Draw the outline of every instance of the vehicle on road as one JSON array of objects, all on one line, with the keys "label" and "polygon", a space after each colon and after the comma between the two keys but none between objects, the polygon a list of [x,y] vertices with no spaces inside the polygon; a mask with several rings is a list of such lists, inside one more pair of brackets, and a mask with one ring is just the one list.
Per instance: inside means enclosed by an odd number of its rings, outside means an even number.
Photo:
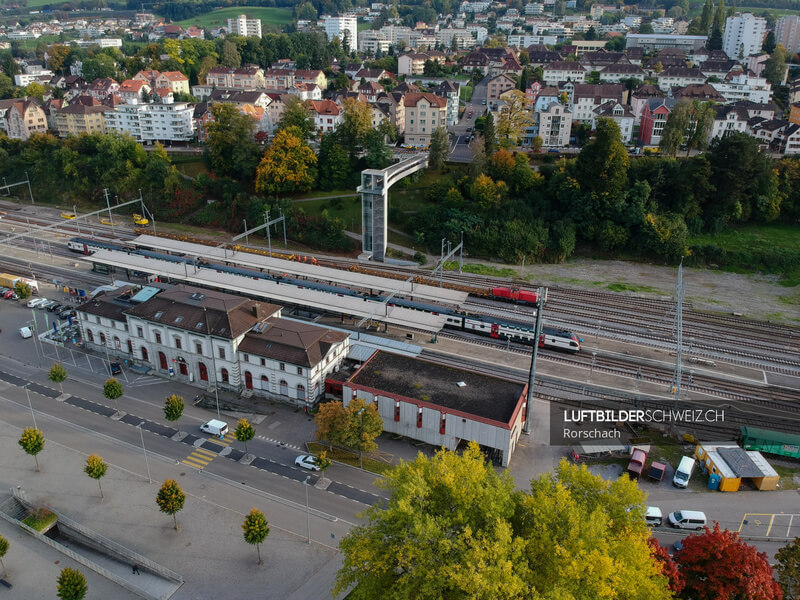
[{"label": "vehicle on road", "polygon": [[19,329],[20,336],[24,339],[31,338],[32,336],[32,332],[30,328],[26,326]]},{"label": "vehicle on road", "polygon": [[658,507],[650,506],[646,506],[645,520],[648,526],[661,526],[663,521],[663,517],[661,509]]},{"label": "vehicle on road", "polygon": [[122,369],[120,363],[115,362],[111,362],[109,365],[109,369],[110,373],[112,376],[121,374],[122,373]]},{"label": "vehicle on road", "polygon": [[695,463],[695,459],[692,457],[683,457],[680,462],[675,472],[673,479],[673,485],[680,488],[687,488]]},{"label": "vehicle on road", "polygon": [[557,154],[561,152],[557,149],[555,148],[551,148],[547,151],[550,153],[554,153]]},{"label": "vehicle on road", "polygon": [[45,302],[40,303],[36,308],[39,310],[45,310],[57,303],[53,300],[46,299]]},{"label": "vehicle on road", "polygon": [[217,437],[224,437],[228,432],[228,424],[220,420],[213,419],[205,423],[200,426],[201,431],[208,433]]},{"label": "vehicle on road", "polygon": [[47,307],[47,311],[50,312],[55,312],[63,308],[65,305],[56,302]]},{"label": "vehicle on road", "polygon": [[60,319],[65,320],[66,320],[71,317],[72,318],[76,318],[77,314],[76,310],[70,309],[66,311],[62,311],[57,313]]},{"label": "vehicle on road", "polygon": [[320,470],[315,457],[311,455],[300,455],[295,460],[295,465],[308,470],[315,471]]},{"label": "vehicle on road", "polygon": [[47,301],[47,299],[45,298],[31,298],[27,303],[27,307],[30,308],[34,308],[38,306],[40,304]]},{"label": "vehicle on road", "polygon": [[483,100],[482,101],[482,105],[485,105],[483,106],[487,105],[487,100],[485,99]]},{"label": "vehicle on road", "polygon": [[10,289],[3,292],[2,293],[2,297],[5,299],[17,299],[18,297],[16,293],[12,289],[11,291]]},{"label": "vehicle on road", "polygon": [[671,526],[675,528],[700,530],[707,525],[707,519],[705,514],[701,511],[683,510],[670,513],[668,517],[668,521]]}]

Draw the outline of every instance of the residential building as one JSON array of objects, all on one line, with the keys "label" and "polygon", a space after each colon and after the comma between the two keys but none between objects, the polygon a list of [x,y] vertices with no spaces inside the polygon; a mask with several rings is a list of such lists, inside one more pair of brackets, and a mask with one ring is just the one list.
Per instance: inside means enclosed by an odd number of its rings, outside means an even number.
[{"label": "residential building", "polygon": [[57,135],[62,138],[83,133],[96,134],[106,134],[106,125],[105,114],[113,109],[108,106],[100,104],[96,105],[88,105],[80,103],[74,103],[54,111]]},{"label": "residential building", "polygon": [[516,87],[516,81],[508,75],[502,74],[504,75],[499,75],[489,80],[487,88],[487,101],[496,101],[505,92]]},{"label": "residential building", "polygon": [[249,18],[244,14],[238,16],[235,18],[229,18],[227,21],[227,28],[229,33],[246,37],[253,36],[261,38],[262,36],[262,25],[260,19]]},{"label": "residential building", "polygon": [[782,150],[784,154],[788,155],[800,153],[800,125],[795,124],[791,124],[786,127],[782,133]]},{"label": "residential building", "polygon": [[658,87],[662,90],[667,91],[674,87],[684,87],[691,84],[705,84],[706,78],[700,69],[684,67],[672,67],[663,71],[658,76]]},{"label": "residential building", "polygon": [[340,40],[343,45],[346,43],[350,51],[358,51],[358,45],[357,16],[350,14],[333,16],[328,15],[322,16],[323,26],[329,42],[336,38]]},{"label": "residential building", "polygon": [[157,75],[154,80],[154,84],[151,84],[153,88],[168,88],[174,93],[190,94],[189,82],[188,78],[182,73],[178,71],[167,71]]},{"label": "residential building", "polygon": [[724,97],[709,84],[690,84],[684,87],[672,90],[672,97],[678,100],[684,99],[705,101],[709,101],[717,103],[725,103]]},{"label": "residential building", "polygon": [[709,137],[709,141],[729,135],[734,132],[746,132],[747,125],[749,117],[745,109],[733,106],[726,106],[712,105],[715,114],[711,131]]},{"label": "residential building", "polygon": [[266,85],[264,71],[258,67],[249,66],[235,69],[223,67],[215,67],[209,70],[206,79],[206,85],[223,88],[251,89],[263,89],[267,87]]},{"label": "residential building", "polygon": [[145,94],[149,97],[152,90],[148,84],[141,80],[132,79],[130,80],[126,80],[121,83],[118,92],[119,94],[126,103],[133,104],[138,103],[143,101],[143,95]]},{"label": "residential building", "polygon": [[431,92],[440,97],[447,98],[447,110],[446,125],[451,126],[457,124],[458,120],[459,106],[459,83],[446,80],[439,85],[432,88]]},{"label": "residential building", "polygon": [[358,33],[358,46],[361,52],[370,55],[375,55],[379,52],[385,55],[390,50],[391,42],[383,31],[365,30]]},{"label": "residential building", "polygon": [[642,145],[647,146],[658,146],[669,115],[678,101],[673,98],[650,98],[644,106],[641,116],[641,120],[639,134],[639,140]]},{"label": "residential building", "polygon": [[297,83],[313,84],[322,90],[328,89],[328,82],[323,70],[296,70],[294,72],[294,82]]},{"label": "residential building", "polygon": [[322,91],[316,84],[302,83],[295,83],[288,91],[289,94],[297,96],[302,100],[322,100]]},{"label": "residential building", "polygon": [[113,130],[125,133],[130,133],[139,143],[170,142],[187,142],[191,140],[194,134],[193,106],[186,103],[154,103],[150,104],[125,104],[117,106],[111,111],[105,113],[107,130]]},{"label": "residential building", "polygon": [[741,13],[727,18],[723,38],[723,50],[729,58],[736,60],[741,59],[760,52],[766,32],[766,19],[757,17],[750,13]]},{"label": "residential building", "polygon": [[266,71],[264,79],[265,83],[264,87],[268,90],[286,91],[294,85],[295,81],[295,72],[289,69],[273,68]]},{"label": "residential building", "polygon": [[618,83],[622,81],[634,79],[642,83],[646,77],[645,72],[638,66],[632,64],[620,63],[616,63],[604,67],[600,72],[600,81],[606,83]]},{"label": "residential building", "polygon": [[747,101],[738,101],[732,105],[747,110],[748,119],[760,118],[767,120],[771,120],[775,119],[776,107],[773,103],[758,103]]},{"label": "residential building", "polygon": [[373,103],[376,101],[379,94],[385,91],[383,85],[369,81],[356,87],[356,91],[362,94],[366,99],[368,103]]},{"label": "residential building", "polygon": [[626,88],[621,84],[566,84],[563,89],[568,94],[569,106],[573,119],[581,123],[591,124],[594,118],[594,110],[607,102],[624,103]]},{"label": "residential building", "polygon": [[53,76],[53,71],[42,69],[29,73],[22,73],[14,75],[14,85],[21,87],[25,87],[31,83],[36,82],[48,85]]},{"label": "residential building", "polygon": [[323,134],[335,131],[335,130],[342,121],[343,118],[341,108],[333,100],[309,101],[309,109],[314,118],[315,124],[318,131]]},{"label": "residential building", "polygon": [[536,113],[538,124],[538,136],[542,139],[544,147],[551,147],[555,148],[568,146],[571,132],[572,116],[569,110],[558,102],[553,102],[546,109]]},{"label": "residential building", "polygon": [[796,15],[785,15],[776,21],[774,32],[776,43],[783,45],[790,54],[796,54],[800,49],[800,16]]},{"label": "residential building", "polygon": [[399,135],[403,135],[405,130],[405,118],[404,93],[396,91],[380,94],[376,102],[378,105],[382,105],[386,107],[390,120],[395,126]]},{"label": "residential building", "polygon": [[90,84],[88,88],[88,94],[102,101],[112,95],[118,93],[120,85],[115,80],[108,78],[104,78],[102,79],[97,79]]},{"label": "residential building", "polygon": [[309,324],[281,319],[281,307],[222,292],[183,285],[171,286],[159,285],[140,289],[130,287],[99,293],[78,308],[78,324],[87,347],[152,368],[154,375],[204,387],[217,386],[247,395],[254,394],[266,399],[282,401],[306,408],[313,406],[324,394],[325,378],[339,369],[349,349],[349,334]]},{"label": "residential building", "polygon": [[453,49],[453,42],[455,41],[458,50],[474,47],[477,41],[467,29],[453,28],[442,28],[435,32],[435,41],[443,47],[449,49]]},{"label": "residential building", "polygon": [[771,84],[762,77],[756,77],[752,73],[745,71],[739,71],[729,73],[722,82],[715,82],[709,84],[724,97],[726,102],[736,102],[742,100],[763,104],[771,103],[772,95],[772,91]]},{"label": "residential building", "polygon": [[641,48],[646,52],[653,52],[669,48],[679,49],[689,53],[704,47],[707,42],[707,36],[693,35],[651,34],[638,34],[628,33],[626,36],[626,48]]},{"label": "residential building", "polygon": [[260,107],[266,109],[270,105],[271,100],[267,92],[261,91],[247,91],[232,89],[214,89],[208,97],[209,104],[218,103],[216,102],[234,104],[238,107],[246,105],[251,105]]},{"label": "residential building", "polygon": [[580,63],[567,61],[558,61],[547,64],[543,68],[543,82],[548,85],[557,85],[561,82],[565,82],[569,81],[577,83],[582,83],[585,81],[586,71]]},{"label": "residential building", "polygon": [[409,93],[404,96],[405,120],[405,141],[408,146],[428,147],[432,133],[437,127],[446,127],[447,113],[447,100],[431,93]]},{"label": "residential building", "polygon": [[354,75],[353,79],[360,82],[362,78],[366,81],[378,83],[384,79],[394,79],[394,75],[383,69],[372,69],[360,68]]},{"label": "residential building", "polygon": [[634,115],[630,106],[622,104],[618,102],[610,101],[593,110],[594,117],[592,123],[592,129],[596,128],[597,119],[602,117],[611,119],[619,126],[622,142],[628,144],[631,142],[634,122]]},{"label": "residential building", "polygon": [[636,125],[640,125],[643,108],[650,98],[664,98],[665,94],[657,86],[648,84],[639,87],[631,96],[631,108],[634,115]]},{"label": "residential building", "polygon": [[2,115],[3,129],[9,138],[26,141],[34,134],[47,132],[47,118],[45,112],[36,99],[27,97],[0,101],[0,111]]}]

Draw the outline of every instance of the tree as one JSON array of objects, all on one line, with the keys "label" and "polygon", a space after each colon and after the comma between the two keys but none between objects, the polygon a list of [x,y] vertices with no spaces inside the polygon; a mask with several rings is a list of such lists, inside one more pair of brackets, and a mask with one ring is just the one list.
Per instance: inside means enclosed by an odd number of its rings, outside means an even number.
[{"label": "tree", "polygon": [[333,135],[324,135],[320,143],[318,163],[318,170],[319,186],[325,190],[344,189],[349,182],[351,173],[350,166],[349,157],[346,151],[338,142],[337,136]]},{"label": "tree", "polygon": [[208,135],[204,157],[211,168],[219,176],[229,176],[248,180],[252,180],[262,152],[254,138],[256,123],[252,118],[241,113],[234,105],[227,103],[216,103],[211,107],[212,119],[207,126]]},{"label": "tree", "polygon": [[484,137],[478,136],[471,141],[469,145],[471,153],[470,170],[470,175],[474,178],[480,175],[484,172],[486,161],[485,144]]},{"label": "tree", "polygon": [[[781,586],[783,590],[785,600],[796,600],[800,599],[800,538],[796,537],[793,541],[780,549],[775,555],[776,563],[775,568],[777,581]],[[0,542],[0,558],[2,555],[2,547]]]},{"label": "tree", "polygon": [[612,119],[600,118],[597,122],[595,134],[589,143],[582,149],[575,163],[576,177],[583,190],[590,191],[607,200],[616,199],[620,197],[627,186],[627,173],[629,165],[629,160],[626,148],[622,143],[618,125]]},{"label": "tree", "polygon": [[737,532],[720,529],[719,524],[715,523],[713,531],[707,527],[702,535],[692,535],[684,539],[683,548],[675,553],[674,559],[686,583],[681,597],[696,600],[716,600],[720,598],[748,600],[780,600],[782,596],[781,586],[773,579],[772,569],[765,553],[758,552],[756,548],[740,540]]},{"label": "tree", "polygon": [[541,137],[537,135],[531,141],[530,145],[531,149],[535,152],[539,152],[541,149],[543,145],[543,141]]},{"label": "tree", "polygon": [[243,443],[245,447],[245,454],[247,454],[247,442],[253,439],[255,435],[255,429],[246,418],[241,418],[238,422],[237,427],[234,432],[234,435],[238,441]]},{"label": "tree", "polygon": [[166,514],[172,515],[174,520],[174,529],[178,531],[178,526],[176,517],[176,513],[181,510],[184,506],[186,495],[175,480],[167,479],[162,485],[156,497],[156,501],[160,510]]},{"label": "tree", "polygon": [[445,160],[449,155],[450,148],[448,131],[443,127],[438,127],[432,132],[428,163],[430,168],[439,171],[443,168]]},{"label": "tree", "polygon": [[316,180],[316,171],[317,157],[308,145],[304,143],[298,130],[291,128],[278,131],[256,170],[256,192],[261,193],[276,194],[310,190]]},{"label": "tree", "polygon": [[359,452],[360,463],[363,467],[363,452],[373,452],[377,447],[375,440],[383,431],[383,422],[374,403],[367,403],[359,398],[354,398],[345,408],[346,421],[344,430],[342,431],[340,440],[342,444]]},{"label": "tree", "polygon": [[19,444],[27,454],[34,456],[36,465],[37,472],[40,471],[37,455],[43,450],[45,441],[43,434],[39,429],[32,427],[28,427],[23,432],[21,437],[18,441]]},{"label": "tree", "polygon": [[286,104],[280,120],[278,120],[277,129],[286,129],[290,127],[295,127],[301,134],[302,141],[307,141],[314,136],[316,132],[316,128],[313,117],[305,104],[299,97],[290,95],[285,104]]},{"label": "tree", "polygon": [[[166,398],[165,404],[163,410],[166,419],[171,422],[178,422],[182,415],[185,407],[183,397],[173,394]],[[180,428],[178,424],[178,430],[180,434]]]},{"label": "tree", "polygon": [[484,150],[487,156],[492,155],[496,149],[496,139],[497,139],[494,121],[494,118],[491,112],[488,112],[486,116],[483,130],[484,144]]},{"label": "tree", "polygon": [[0,566],[2,566],[4,574],[4,577],[7,577],[8,575],[6,568],[4,564],[3,559],[7,552],[10,546],[8,539],[0,535]]},{"label": "tree", "polygon": [[664,153],[675,157],[682,144],[686,141],[692,115],[693,107],[692,102],[687,99],[681,99],[673,108],[669,115],[666,123],[663,129],[659,146]]},{"label": "tree", "polygon": [[54,363],[49,372],[48,377],[49,380],[59,385],[60,392],[63,394],[63,382],[67,379],[68,373],[66,369],[59,363]]},{"label": "tree", "polygon": [[18,281],[14,286],[14,290],[17,295],[19,299],[24,300],[30,298],[32,294],[32,290],[30,285],[23,281]]},{"label": "tree", "polygon": [[714,27],[709,38],[706,46],[708,50],[721,50],[723,45],[722,32],[718,27]]},{"label": "tree", "polygon": [[345,428],[347,421],[347,414],[341,401],[334,401],[320,404],[318,411],[315,417],[315,423],[318,429],[315,433],[315,437],[318,441],[327,440],[331,449],[334,443],[340,444],[341,434]]},{"label": "tree", "polygon": [[762,51],[768,54],[772,54],[776,48],[776,39],[775,35],[773,31],[769,31],[763,42],[762,47]]},{"label": "tree", "polygon": [[85,473],[91,478],[96,480],[100,489],[101,498],[104,497],[101,484],[100,479],[106,475],[108,466],[99,455],[93,454],[88,457],[86,465],[84,469]]},{"label": "tree", "polygon": [[60,574],[57,581],[57,596],[62,600],[82,600],[86,595],[88,591],[88,586],[85,577],[80,571],[68,567],[63,569]]},{"label": "tree", "polygon": [[265,515],[254,507],[246,517],[242,525],[244,539],[249,544],[256,545],[258,557],[258,565],[264,565],[260,555],[260,544],[263,543],[270,531]]},{"label": "tree", "polygon": [[353,98],[346,98],[343,103],[342,110],[342,121],[336,129],[336,134],[342,147],[347,151],[352,167],[355,163],[368,135],[372,130],[372,109],[370,105]]},{"label": "tree", "polygon": [[652,25],[649,23],[642,23],[639,28],[638,31],[639,34],[653,34],[654,32]]},{"label": "tree", "polygon": [[380,484],[390,496],[384,505],[366,509],[367,523],[353,528],[340,544],[344,563],[337,576],[335,594],[354,585],[353,598],[377,598],[390,589],[394,598],[466,598],[502,600],[525,597],[553,600],[564,598],[620,598],[663,600],[671,597],[664,578],[647,545],[641,493],[627,477],[609,483],[582,468],[562,463],[554,474],[546,474],[531,482],[530,492],[517,492],[509,472],[497,473],[473,441],[461,455],[441,450],[431,459],[421,454],[388,472]]},{"label": "tree", "polygon": [[713,28],[718,30],[723,31],[725,27],[727,17],[724,0],[720,0],[716,8],[714,15],[713,24]]},{"label": "tree", "polygon": [[669,588],[672,593],[678,595],[683,590],[684,584],[683,578],[678,569],[676,564],[672,559],[667,548],[663,547],[656,538],[648,538],[648,541],[654,558],[661,566],[661,573],[669,580]]},{"label": "tree", "polygon": [[775,87],[782,85],[786,75],[787,65],[787,54],[783,44],[778,44],[771,56],[765,63],[762,76]]},{"label": "tree", "polygon": [[512,90],[505,93],[505,106],[501,109],[496,126],[497,135],[501,146],[507,148],[517,146],[525,130],[533,124],[533,118],[530,101],[521,90]]},{"label": "tree", "polygon": [[234,43],[228,40],[224,40],[222,48],[221,61],[222,65],[231,68],[237,68],[241,66],[241,56],[237,47]]},{"label": "tree", "polygon": [[119,411],[117,400],[124,395],[123,385],[115,378],[111,377],[104,383],[103,392],[105,398],[114,401],[117,412]]},{"label": "tree", "polygon": [[116,63],[112,57],[106,54],[100,54],[92,58],[88,58],[82,62],[82,71],[84,79],[88,82],[92,82],[99,78],[113,78],[116,74]]}]

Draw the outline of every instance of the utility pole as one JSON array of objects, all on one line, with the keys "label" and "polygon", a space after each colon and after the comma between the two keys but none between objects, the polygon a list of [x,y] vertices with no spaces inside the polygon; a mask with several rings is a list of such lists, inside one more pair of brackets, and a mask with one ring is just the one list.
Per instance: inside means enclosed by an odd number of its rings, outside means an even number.
[{"label": "utility pole", "polygon": [[36,204],[35,203],[32,192],[29,176],[27,170],[26,173],[26,179],[28,186],[30,196],[32,204]]},{"label": "utility pole", "polygon": [[532,410],[533,392],[535,377],[536,362],[538,354],[539,340],[541,333],[542,316],[543,308],[547,298],[547,288],[539,287],[537,293],[535,331],[530,370],[529,373],[528,387],[526,403],[526,413],[523,431],[526,435],[530,435],[530,422]]},{"label": "utility pole", "polygon": [[677,343],[676,360],[676,382],[673,390],[675,395],[675,402],[676,408],[680,399],[681,391],[682,367],[682,352],[683,348],[682,331],[682,307],[684,295],[684,288],[682,280],[682,258],[678,270],[678,278],[676,288],[677,307],[675,321]]},{"label": "utility pole", "polygon": [[104,193],[107,205],[108,212],[109,216],[109,220],[112,226],[113,226],[113,221],[112,214],[110,206],[110,202],[108,190],[107,188],[104,188]]}]

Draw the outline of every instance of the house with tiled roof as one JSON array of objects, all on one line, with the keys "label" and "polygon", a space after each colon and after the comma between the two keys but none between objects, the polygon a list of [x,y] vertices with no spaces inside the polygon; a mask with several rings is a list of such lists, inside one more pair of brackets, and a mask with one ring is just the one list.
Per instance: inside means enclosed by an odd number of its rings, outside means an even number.
[{"label": "house with tiled roof", "polygon": [[105,113],[113,109],[103,104],[90,105],[82,103],[74,103],[55,111],[56,130],[59,137],[65,138],[71,135],[79,135],[83,133],[100,134],[106,133]]},{"label": "house with tiled roof", "polygon": [[10,139],[28,140],[34,134],[47,132],[47,117],[42,107],[35,98],[25,97],[21,98],[0,101],[0,113],[2,117],[2,128]]},{"label": "house with tiled roof", "polygon": [[312,83],[296,82],[288,91],[289,94],[299,97],[302,100],[322,100],[322,90],[317,85]]},{"label": "house with tiled roof", "polygon": [[113,94],[117,94],[119,91],[120,84],[114,80],[109,78],[100,78],[102,79],[97,79],[90,84],[87,91],[90,95],[101,101]]},{"label": "house with tiled roof", "polygon": [[342,120],[342,113],[341,109],[337,103],[331,100],[321,100],[317,101],[310,101],[308,104],[310,112],[314,118],[315,126],[320,133],[327,133],[335,131]]},{"label": "house with tiled roof", "polygon": [[709,141],[729,135],[735,132],[746,132],[749,117],[745,109],[733,106],[715,105],[710,106],[714,112],[714,118],[711,130],[709,136]]},{"label": "house with tiled roof", "polygon": [[326,76],[322,70],[308,70],[296,69],[294,72],[294,79],[295,83],[315,84],[321,90],[327,89],[328,83]]},{"label": "house with tiled roof", "polygon": [[634,79],[642,83],[646,77],[645,72],[638,66],[628,63],[616,63],[604,67],[600,72],[600,81],[606,83],[618,83],[622,81]]},{"label": "house with tiled roof", "polygon": [[703,83],[701,84],[690,84],[680,88],[671,89],[671,96],[678,100],[683,99],[709,101],[724,103],[726,99],[710,84]]},{"label": "house with tiled roof", "polygon": [[684,67],[671,67],[659,73],[657,79],[659,88],[666,91],[674,87],[684,87],[693,84],[705,84],[706,78],[700,69]]},{"label": "house with tiled roof", "polygon": [[574,120],[582,123],[591,124],[594,117],[594,110],[607,102],[613,101],[623,103],[626,90],[625,85],[608,83],[600,84],[594,84],[568,83],[562,89],[568,93],[569,105]]},{"label": "house with tiled roof", "polygon": [[640,143],[645,146],[659,146],[662,134],[668,118],[677,102],[675,98],[649,98],[644,106],[642,110],[640,123],[639,138]]},{"label": "house with tiled roof", "polygon": [[369,103],[373,103],[376,101],[378,94],[385,91],[383,86],[373,81],[368,81],[361,85],[358,85],[356,89],[359,93],[363,94]]},{"label": "house with tiled roof", "polygon": [[370,69],[362,68],[355,73],[353,79],[360,82],[362,78],[368,82],[373,82],[378,83],[383,79],[395,79],[394,75],[383,69]]},{"label": "house with tiled roof", "polygon": [[391,122],[395,125],[398,135],[403,135],[405,128],[405,119],[404,94],[393,90],[392,92],[379,94],[376,100],[376,104],[384,106]]},{"label": "house with tiled roof", "polygon": [[596,128],[598,118],[607,118],[613,120],[618,126],[620,130],[622,143],[630,144],[632,136],[634,121],[634,115],[629,105],[625,105],[614,101],[608,101],[593,110],[592,130]]},{"label": "house with tiled roof", "polygon": [[505,74],[501,74],[489,79],[487,86],[487,101],[497,101],[503,93],[516,87],[516,81],[509,75]]},{"label": "house with tiled roof", "polygon": [[634,116],[636,125],[640,124],[642,112],[644,106],[650,98],[664,98],[667,94],[656,86],[651,84],[647,84],[639,87],[631,94],[631,106]]},{"label": "house with tiled roof", "polygon": [[148,98],[152,89],[149,84],[141,80],[130,79],[132,80],[125,80],[120,84],[118,92],[125,102],[133,104],[143,100],[143,94],[147,94]]},{"label": "house with tiled roof", "polygon": [[435,95],[431,93],[409,93],[404,96],[405,120],[405,141],[408,146],[427,147],[430,143],[431,136],[434,130],[439,127],[446,127],[447,113],[447,99]]},{"label": "house with tiled roof", "polygon": [[155,77],[152,87],[157,88],[167,88],[171,89],[173,93],[178,93],[189,94],[190,92],[188,78],[182,73],[178,71],[167,71],[161,73]]}]

